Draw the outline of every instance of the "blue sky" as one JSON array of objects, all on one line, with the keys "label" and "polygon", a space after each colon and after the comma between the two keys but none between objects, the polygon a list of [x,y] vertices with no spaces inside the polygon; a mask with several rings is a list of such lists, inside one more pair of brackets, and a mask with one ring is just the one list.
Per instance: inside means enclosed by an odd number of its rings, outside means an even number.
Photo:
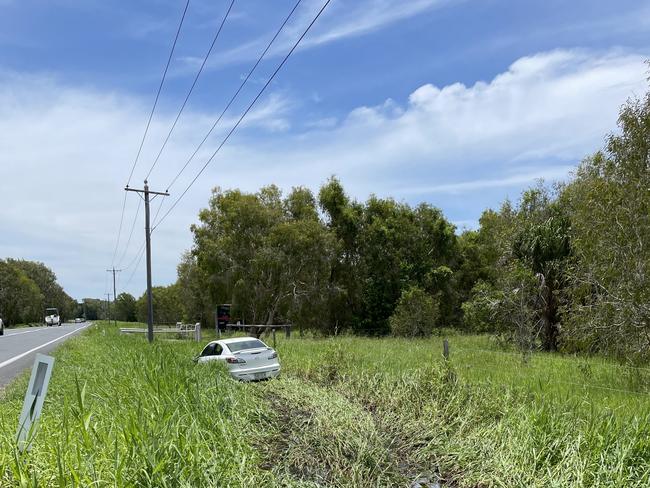
[{"label": "blue sky", "polygon": [[[606,133],[615,129],[617,109],[628,98],[647,90],[645,59],[650,58],[650,5],[641,1],[387,0],[334,0],[237,133],[154,236],[154,282],[172,283],[180,254],[191,246],[190,227],[214,186],[252,190],[273,182],[286,189],[303,184],[315,190],[329,176],[336,173],[354,198],[365,199],[371,192],[413,203],[426,201],[440,207],[458,227],[474,227],[482,211],[518,194],[536,179],[563,180],[583,157],[601,147]],[[184,0],[115,1],[107,0],[0,0],[0,147],[0,193],[5,201],[0,212],[0,256],[42,260],[52,267],[69,293],[76,297],[101,295],[107,288],[105,268],[111,264],[125,185],[183,6]],[[152,186],[162,189],[187,159],[296,0],[238,0],[166,150],[151,177]],[[174,117],[227,6],[227,1],[192,0],[150,133],[133,181],[140,184]],[[322,0],[305,0],[212,138],[172,191],[171,202],[180,193],[319,7]],[[141,213],[128,249],[125,243],[138,206],[136,197],[130,196],[115,264],[122,268],[132,263],[142,239]],[[124,271],[120,286],[138,296],[144,288],[144,265]],[[42,189],[54,186],[60,191],[56,199]]]}]

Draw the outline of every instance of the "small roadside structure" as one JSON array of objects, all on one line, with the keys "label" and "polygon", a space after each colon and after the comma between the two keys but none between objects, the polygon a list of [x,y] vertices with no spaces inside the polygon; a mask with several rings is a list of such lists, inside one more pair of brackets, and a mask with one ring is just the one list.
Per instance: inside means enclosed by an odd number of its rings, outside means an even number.
[{"label": "small roadside structure", "polygon": [[215,327],[217,331],[224,330],[231,321],[231,304],[218,304],[215,313]]}]

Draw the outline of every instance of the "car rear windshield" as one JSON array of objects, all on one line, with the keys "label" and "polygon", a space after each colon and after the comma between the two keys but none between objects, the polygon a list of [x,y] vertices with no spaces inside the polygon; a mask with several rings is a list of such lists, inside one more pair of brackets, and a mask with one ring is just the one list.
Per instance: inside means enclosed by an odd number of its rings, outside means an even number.
[{"label": "car rear windshield", "polygon": [[228,348],[233,352],[236,352],[249,349],[263,348],[266,347],[264,343],[258,340],[252,339],[254,340],[249,340],[231,343],[228,344]]}]

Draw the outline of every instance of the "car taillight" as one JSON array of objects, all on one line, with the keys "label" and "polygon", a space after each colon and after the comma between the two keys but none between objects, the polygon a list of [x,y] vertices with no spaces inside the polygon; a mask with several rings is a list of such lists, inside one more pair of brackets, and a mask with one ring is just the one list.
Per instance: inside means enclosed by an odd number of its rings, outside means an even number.
[{"label": "car taillight", "polygon": [[243,359],[235,357],[227,357],[226,360],[227,363],[234,364],[242,364],[247,362]]},{"label": "car taillight", "polygon": [[278,357],[278,355],[276,351],[273,351],[269,357],[267,358],[270,359],[274,359]]}]

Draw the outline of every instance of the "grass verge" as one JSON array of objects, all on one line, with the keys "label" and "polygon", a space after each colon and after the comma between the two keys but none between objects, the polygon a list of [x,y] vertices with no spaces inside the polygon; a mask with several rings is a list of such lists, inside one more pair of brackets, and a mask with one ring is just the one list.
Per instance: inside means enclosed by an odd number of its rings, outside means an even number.
[{"label": "grass verge", "polygon": [[487,337],[453,336],[451,362],[441,360],[442,339],[413,340],[342,337],[327,339],[277,338],[284,373],[281,380],[250,384],[235,383],[216,365],[197,366],[190,360],[202,347],[191,341],[159,340],[151,347],[142,337],[120,336],[112,326],[100,325],[57,348],[54,373],[34,449],[23,454],[16,452],[13,438],[28,378],[25,374],[8,388],[0,402],[0,486],[95,486],[200,487],[207,486],[360,487],[410,486],[415,479],[439,480],[448,486],[471,487],[650,487],[650,412],[646,371],[612,364],[602,360],[544,355],[525,357],[498,348]]},{"label": "grass verge", "polygon": [[[337,486],[405,486],[421,476],[437,477],[454,486],[478,487],[491,486],[544,487],[555,486],[634,487],[650,486],[650,402],[642,382],[629,383],[618,366],[601,360],[541,355],[523,359],[496,348],[484,337],[453,337],[456,352],[448,364],[442,360],[440,338],[418,341],[345,337],[325,340],[291,340],[278,346],[288,378],[284,379],[284,409],[333,424],[316,429],[326,434],[319,441],[334,444],[354,441],[356,429],[339,429],[335,436],[337,420],[354,414],[355,425],[364,425],[373,449],[373,468],[360,480],[352,477],[353,469],[343,469],[351,456],[320,455],[313,447],[318,445],[311,428],[296,429],[297,436],[285,450],[290,453],[300,448],[304,456],[292,454],[292,458],[320,459],[321,471],[341,473],[331,484]],[[309,402],[311,414],[305,414],[305,392],[316,387],[318,402]],[[597,386],[571,389],[564,380]],[[373,421],[369,424],[359,412],[366,412]],[[329,467],[335,458],[341,464],[336,469]],[[269,395],[278,389],[269,383]],[[633,386],[630,392],[618,391]]]},{"label": "grass verge", "polygon": [[14,446],[14,435],[28,378],[25,374],[5,390],[0,417],[0,486],[149,486],[153,487],[252,486],[271,482],[268,473],[258,469],[257,454],[245,440],[243,433],[251,429],[247,417],[257,411],[257,400],[249,390],[241,388],[216,366],[197,368],[191,360],[196,351],[196,343],[177,341],[158,341],[151,347],[141,338],[120,335],[110,326],[92,327],[80,337],[65,343],[55,352],[56,362],[39,430],[31,451],[20,454]]}]

